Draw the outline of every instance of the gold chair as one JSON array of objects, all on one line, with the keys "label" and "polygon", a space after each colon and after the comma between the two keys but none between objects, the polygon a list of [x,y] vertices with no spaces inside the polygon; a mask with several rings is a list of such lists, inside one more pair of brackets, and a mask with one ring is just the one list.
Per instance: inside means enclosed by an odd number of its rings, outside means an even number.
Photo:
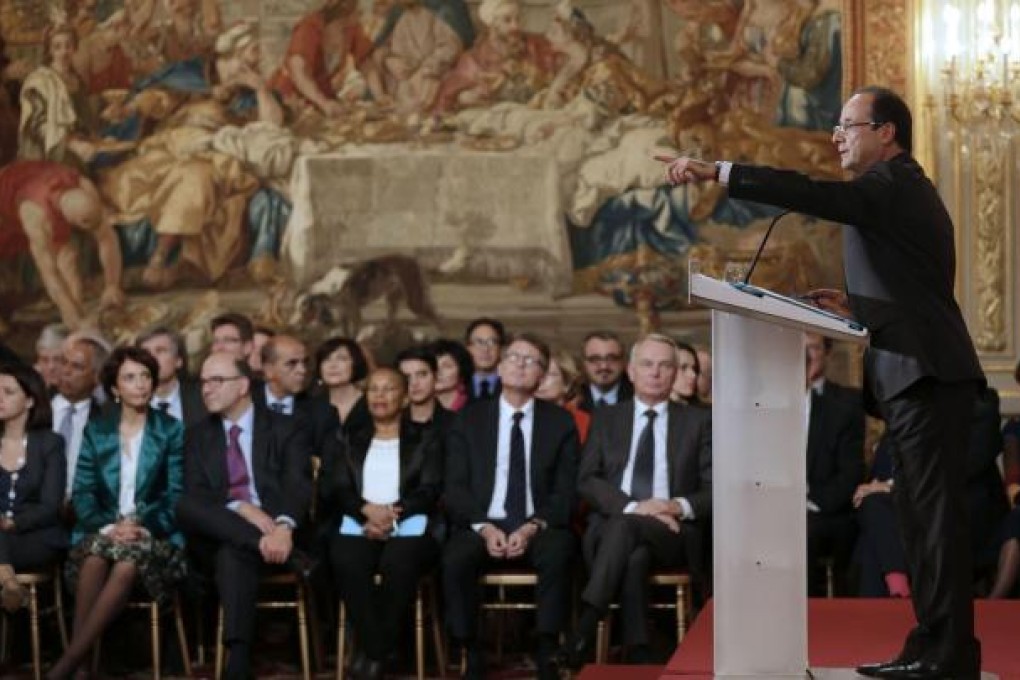
[{"label": "gold chair", "polygon": [[[501,663],[503,658],[504,616],[507,611],[533,610],[537,607],[534,600],[516,602],[507,600],[507,588],[528,588],[535,589],[537,585],[537,573],[531,570],[495,570],[482,575],[479,580],[483,588],[496,590],[496,601],[488,601],[484,595],[480,606],[482,610],[497,611],[501,614],[497,620],[496,650],[497,663]],[[462,651],[461,665],[462,673],[466,667],[466,657]]]},{"label": "gold chair", "polygon": [[[28,590],[29,598],[28,605],[34,679],[38,680],[42,679],[41,648],[39,626],[39,614],[54,613],[56,617],[63,650],[69,644],[63,607],[61,574],[59,564],[51,570],[34,573],[16,574],[17,581]],[[38,586],[51,583],[54,605],[46,610],[40,610],[38,599]],[[8,616],[5,611],[2,620],[2,631],[0,631],[0,661],[4,662],[8,661]]]},{"label": "gold chair", "polygon": [[[295,597],[289,600],[281,600],[259,601],[256,607],[260,609],[296,609],[303,680],[310,680],[311,676],[310,659],[308,613],[307,607],[308,593],[303,579],[294,573],[281,573],[267,576],[260,580],[260,585],[272,588],[294,587]],[[222,606],[219,606],[216,640],[214,679],[218,680],[222,677],[224,657],[223,632],[224,626],[224,614]]]},{"label": "gold chair", "polygon": [[[652,588],[659,587],[674,587],[675,596],[672,601],[662,602],[654,602],[649,605],[650,609],[669,610],[675,611],[676,621],[677,645],[681,642],[685,634],[686,628],[686,618],[693,607],[690,575],[686,573],[674,572],[657,572],[649,576],[649,584]],[[596,663],[603,664],[607,662],[611,629],[611,610],[609,615],[599,621],[596,636]],[[610,610],[619,608],[619,604],[610,604]]]},{"label": "gold chair", "polygon": [[[425,680],[425,647],[424,637],[425,621],[425,601],[427,598],[432,627],[434,649],[439,677],[445,676],[447,667],[446,650],[442,637],[441,624],[438,614],[435,579],[430,575],[419,581],[415,601],[415,632],[416,670],[418,680]],[[347,634],[346,607],[341,597],[339,605],[337,644],[337,657],[336,680],[343,680],[345,676],[345,669],[348,653],[346,642]],[[376,585],[382,584],[381,575],[377,574],[375,578]]]},{"label": "gold chair", "polygon": [[[147,599],[139,601],[131,601],[125,607],[130,610],[147,610],[150,616],[151,646],[151,655],[154,680],[159,680],[161,676],[161,614],[158,601]],[[173,612],[185,676],[192,677],[191,662],[184,625],[181,602],[179,593],[175,593],[173,601]],[[98,671],[100,660],[102,637],[96,643],[93,651],[92,666],[93,674]]]}]

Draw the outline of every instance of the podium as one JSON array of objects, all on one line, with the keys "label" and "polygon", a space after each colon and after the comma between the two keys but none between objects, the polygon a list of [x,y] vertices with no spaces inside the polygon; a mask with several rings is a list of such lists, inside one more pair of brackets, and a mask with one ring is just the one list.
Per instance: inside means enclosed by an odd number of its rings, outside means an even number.
[{"label": "podium", "polygon": [[867,344],[869,332],[857,323],[820,310],[805,303],[751,285],[725,282],[698,273],[690,277],[690,298],[712,309],[713,447],[714,669],[715,677],[808,678],[807,638],[806,461],[807,434],[804,332],[813,332],[838,340]]}]

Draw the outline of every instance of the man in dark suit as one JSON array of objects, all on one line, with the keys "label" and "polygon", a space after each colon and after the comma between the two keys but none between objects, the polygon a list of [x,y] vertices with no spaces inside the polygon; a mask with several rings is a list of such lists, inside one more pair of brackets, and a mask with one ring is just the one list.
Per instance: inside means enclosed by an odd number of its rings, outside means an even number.
[{"label": "man in dark suit", "polygon": [[305,518],[312,490],[309,441],[304,430],[295,419],[254,406],[249,395],[250,383],[248,364],[230,354],[216,353],[205,360],[201,373],[202,394],[209,416],[186,431],[185,456],[185,489],[177,509],[178,524],[187,535],[192,553],[206,569],[213,571],[225,617],[224,639],[230,653],[225,673],[227,678],[251,678],[250,651],[253,635],[259,574],[268,567],[293,563],[293,532]]},{"label": "man in dark suit", "polygon": [[192,425],[205,417],[206,413],[198,383],[186,378],[186,354],[182,339],[179,334],[167,327],[160,326],[151,329],[139,336],[136,341],[136,345],[148,351],[156,360],[159,367],[159,375],[151,402],[154,408],[165,411],[188,426]]},{"label": "man in dark suit", "polygon": [[503,388],[500,398],[474,401],[458,414],[447,440],[445,498],[452,534],[444,550],[442,573],[449,631],[466,647],[468,664],[465,678],[484,678],[484,662],[476,641],[479,577],[491,565],[519,564],[537,571],[536,608],[537,649],[536,660],[538,678],[558,678],[552,658],[568,612],[574,539],[568,528],[575,493],[578,437],[572,416],[564,409],[533,397],[550,359],[547,345],[533,336],[519,335],[508,345],[498,366]]},{"label": "man in dark suit", "polygon": [[490,398],[498,396],[500,388],[500,377],[497,369],[500,361],[501,352],[506,340],[505,326],[497,319],[482,317],[469,322],[465,332],[465,344],[472,358],[474,370],[469,388],[469,397],[473,400]]},{"label": "man in dark suit", "polygon": [[579,492],[591,507],[584,551],[589,565],[589,580],[581,595],[582,607],[577,628],[561,653],[561,662],[575,669],[585,661],[597,624],[620,592],[622,635],[632,663],[648,663],[647,602],[647,578],[650,567],[689,568],[695,583],[704,587],[707,577],[703,561],[706,551],[705,535],[711,515],[711,415],[707,409],[681,406],[668,401],[677,370],[676,345],[668,336],[653,334],[639,340],[632,348],[628,372],[635,389],[634,399],[596,410],[580,465]]},{"label": "man in dark suit", "polygon": [[106,407],[95,397],[99,383],[99,371],[109,355],[107,347],[93,339],[72,335],[65,343],[56,395],[51,400],[53,415],[53,430],[64,438],[67,463],[66,488],[66,498],[70,498],[84,431],[88,422],[103,415]]},{"label": "man in dark suit", "polygon": [[728,186],[731,197],[767,203],[843,223],[846,291],[822,290],[809,294],[820,307],[852,316],[868,327],[872,335],[864,366],[866,404],[885,420],[896,458],[895,499],[911,577],[913,603],[918,625],[912,630],[900,654],[893,661],[859,667],[860,674],[888,678],[979,677],[980,646],[973,633],[972,569],[964,491],[965,459],[975,390],[985,380],[961,312],[954,298],[955,260],[953,225],[936,189],[912,155],[912,118],[908,107],[898,95],[881,87],[860,89],[845,104],[832,138],[850,181],[814,181],[799,173],[723,162],[711,163],[689,158],[670,159],[666,177],[673,183],[716,180]]},{"label": "man in dark suit", "polygon": [[252,398],[257,405],[285,415],[308,417],[309,400],[305,392],[309,370],[309,360],[307,350],[303,342],[292,336],[286,335],[274,335],[267,340],[261,350],[261,364],[265,383],[254,388]]},{"label": "man in dark suit", "polygon": [[845,575],[850,563],[856,538],[856,519],[853,506],[853,495],[864,476],[864,415],[860,391],[826,380],[825,373],[828,358],[833,344],[832,340],[816,334],[806,334],[806,357],[808,432],[806,459],[807,466],[808,500],[807,529],[809,592],[812,596],[824,596],[826,590],[822,557],[832,556],[836,590],[840,594],[845,593]]},{"label": "man in dark suit", "polygon": [[585,337],[582,348],[582,356],[584,364],[585,384],[579,395],[579,408],[589,413],[602,406],[615,404],[630,399],[633,395],[633,388],[624,370],[626,361],[624,344],[615,333],[605,330],[592,331]]}]

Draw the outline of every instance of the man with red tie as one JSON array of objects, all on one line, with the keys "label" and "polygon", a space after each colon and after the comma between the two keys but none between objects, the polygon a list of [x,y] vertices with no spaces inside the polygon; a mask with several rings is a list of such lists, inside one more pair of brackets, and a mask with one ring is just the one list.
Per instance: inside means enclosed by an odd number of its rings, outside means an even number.
[{"label": "man with red tie", "polygon": [[186,431],[185,490],[177,509],[178,521],[200,566],[213,573],[224,612],[224,642],[230,651],[224,677],[231,679],[251,678],[250,651],[254,628],[258,579],[263,570],[278,565],[294,566],[293,533],[306,516],[312,491],[309,438],[293,419],[253,404],[250,393],[251,377],[247,363],[225,353],[212,353],[203,364],[200,379],[203,400],[210,415]]}]

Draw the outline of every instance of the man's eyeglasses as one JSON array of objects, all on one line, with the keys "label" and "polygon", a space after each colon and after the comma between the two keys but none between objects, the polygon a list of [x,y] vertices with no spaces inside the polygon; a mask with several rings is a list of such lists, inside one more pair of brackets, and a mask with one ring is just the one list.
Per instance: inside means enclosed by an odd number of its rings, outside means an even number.
[{"label": "man's eyeglasses", "polygon": [[852,122],[839,124],[835,125],[832,129],[833,134],[846,134],[851,129],[856,127],[869,126],[873,129],[875,129],[887,123],[878,121],[864,121],[860,122]]},{"label": "man's eyeglasses", "polygon": [[544,364],[541,358],[529,355],[526,355],[515,352],[508,352],[504,357],[504,359],[514,364],[528,368],[535,366],[542,367],[544,368]]},{"label": "man's eyeglasses", "polygon": [[487,348],[499,347],[500,343],[499,339],[493,337],[491,338],[473,338],[469,340],[469,344],[473,346]]},{"label": "man's eyeglasses", "polygon": [[238,376],[211,376],[207,378],[201,378],[199,381],[201,387],[210,386],[217,388],[221,388],[225,383],[240,379],[244,376],[236,375]]},{"label": "man's eyeglasses", "polygon": [[594,364],[600,364],[619,363],[622,359],[622,355],[618,354],[609,354],[607,355],[589,355],[584,357],[584,359],[587,363]]}]

